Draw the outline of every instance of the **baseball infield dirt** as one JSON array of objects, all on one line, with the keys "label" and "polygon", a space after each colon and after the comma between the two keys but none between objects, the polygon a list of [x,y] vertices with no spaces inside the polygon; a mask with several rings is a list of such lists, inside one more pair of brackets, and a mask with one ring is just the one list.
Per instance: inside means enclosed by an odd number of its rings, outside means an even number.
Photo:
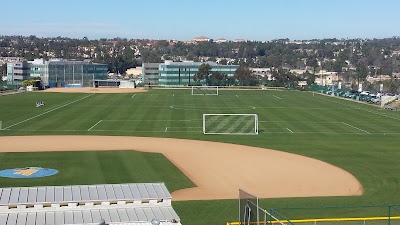
[{"label": "baseball infield dirt", "polygon": [[85,87],[81,88],[50,88],[42,91],[45,92],[50,92],[69,93],[132,93],[147,92],[147,90],[139,88],[96,88],[88,87]]},{"label": "baseball infield dirt", "polygon": [[223,199],[234,199],[238,197],[238,189],[241,188],[259,197],[266,198],[289,197],[332,196],[342,196],[361,195],[363,191],[360,183],[353,175],[339,168],[318,160],[294,154],[274,150],[231,144],[213,142],[177,139],[140,137],[88,136],[13,136],[11,137],[0,137],[2,145],[1,152],[61,151],[104,150],[134,150],[146,152],[158,152],[163,154],[198,186],[194,188],[184,189],[172,193],[173,200],[200,200]]}]

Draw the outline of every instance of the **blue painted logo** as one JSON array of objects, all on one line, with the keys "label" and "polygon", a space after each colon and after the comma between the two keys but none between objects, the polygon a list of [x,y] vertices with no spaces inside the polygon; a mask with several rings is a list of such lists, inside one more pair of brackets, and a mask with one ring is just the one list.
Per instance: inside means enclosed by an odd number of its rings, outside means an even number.
[{"label": "blue painted logo", "polygon": [[27,167],[25,168],[20,168],[1,170],[0,173],[0,177],[15,178],[37,178],[50,176],[54,175],[58,173],[58,170],[46,168],[36,167]]}]

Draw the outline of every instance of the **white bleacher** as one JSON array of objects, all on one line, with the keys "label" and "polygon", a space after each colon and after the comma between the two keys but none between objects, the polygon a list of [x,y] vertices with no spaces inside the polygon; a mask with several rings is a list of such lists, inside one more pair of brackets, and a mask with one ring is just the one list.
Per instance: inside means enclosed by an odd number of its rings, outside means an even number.
[{"label": "white bleacher", "polygon": [[144,204],[142,203],[161,204],[171,204],[171,195],[163,183],[136,183],[134,184],[113,184],[91,185],[57,186],[30,187],[0,188],[0,209],[3,208],[14,207],[18,205],[26,205],[30,206],[35,205],[42,205],[57,204],[62,206],[68,205],[81,204],[100,203],[105,205],[119,202],[120,204],[127,203]]},{"label": "white bleacher", "polygon": [[120,88],[135,88],[135,84],[134,82],[124,81],[120,81],[119,89]]},{"label": "white bleacher", "polygon": [[89,185],[57,186],[29,187],[5,188],[0,188],[0,224],[9,225],[21,224],[22,225],[75,224],[79,225],[92,224],[97,224],[100,219],[104,219],[107,224],[142,224],[150,224],[151,220],[156,219],[162,221],[161,225],[180,224],[180,219],[174,210],[171,205],[171,196],[164,183],[140,183],[136,184],[111,184]]},{"label": "white bleacher", "polygon": [[[174,225],[180,224],[179,218],[171,206],[167,207],[153,207],[131,208],[127,207],[111,208],[105,208],[104,206],[97,209],[75,209],[43,210],[10,210],[6,212],[0,212],[0,224],[5,225],[9,225],[22,224],[27,225],[31,224],[36,225],[50,225],[77,224],[81,225],[86,224],[95,224],[101,220],[99,219],[104,219],[108,224],[112,224],[127,223],[125,224],[150,222],[155,218],[166,223],[176,224]],[[173,219],[178,222],[173,223]]]}]

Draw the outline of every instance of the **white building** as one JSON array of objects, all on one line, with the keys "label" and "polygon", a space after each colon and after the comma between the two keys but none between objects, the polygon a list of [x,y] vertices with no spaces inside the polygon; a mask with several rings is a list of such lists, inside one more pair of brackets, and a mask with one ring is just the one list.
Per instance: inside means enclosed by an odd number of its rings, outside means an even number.
[{"label": "white building", "polygon": [[228,40],[223,38],[220,38],[215,41],[217,43],[224,43],[228,42]]},{"label": "white building", "polygon": [[210,41],[210,38],[203,36],[198,36],[200,37],[196,37],[192,39],[192,41],[199,42],[206,42]]}]

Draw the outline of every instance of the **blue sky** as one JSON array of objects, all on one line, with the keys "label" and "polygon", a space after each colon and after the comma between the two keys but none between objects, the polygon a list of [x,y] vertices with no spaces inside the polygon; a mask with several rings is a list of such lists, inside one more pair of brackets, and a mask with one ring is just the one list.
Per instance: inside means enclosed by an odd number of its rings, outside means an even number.
[{"label": "blue sky", "polygon": [[330,38],[380,38],[396,36],[400,36],[400,0],[394,0],[224,0],[204,0],[200,1],[180,0],[39,0],[1,0],[0,21],[0,35],[35,35],[39,37],[54,37],[59,36],[77,38],[87,37],[91,39],[119,37],[126,38],[170,39],[187,40],[203,35],[215,39],[221,38],[232,39],[269,40],[281,38],[288,38],[292,40]]}]

